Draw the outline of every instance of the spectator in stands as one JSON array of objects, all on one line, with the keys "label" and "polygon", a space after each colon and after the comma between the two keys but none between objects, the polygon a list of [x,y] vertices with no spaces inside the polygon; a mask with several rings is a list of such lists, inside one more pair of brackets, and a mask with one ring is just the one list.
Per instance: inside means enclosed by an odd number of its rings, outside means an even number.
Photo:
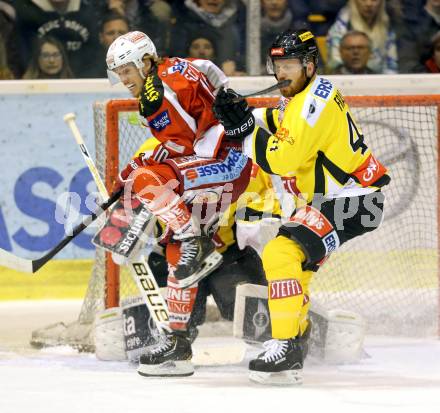
[{"label": "spectator in stands", "polygon": [[105,52],[104,55],[105,56],[109,47],[114,40],[121,35],[129,32],[130,28],[128,20],[125,16],[115,12],[111,12],[104,15],[101,21],[99,35],[99,40]]},{"label": "spectator in stands", "polygon": [[400,2],[404,19],[410,18],[414,16],[418,16],[425,6],[426,0],[395,0]]},{"label": "spectator in stands", "polygon": [[187,56],[193,58],[207,59],[212,61],[217,64],[216,57],[216,50],[215,41],[211,38],[209,38],[206,34],[198,33],[193,33],[193,36],[189,40],[189,45],[188,49]]},{"label": "spectator in stands", "polygon": [[385,8],[385,0],[349,0],[347,5],[340,10],[336,21],[329,30],[327,39],[328,65],[329,70],[333,70],[342,63],[339,50],[340,42],[344,34],[351,30],[356,30],[361,31],[367,34],[371,41],[371,53],[368,65],[370,69],[377,73],[397,73],[398,67],[398,58],[397,51],[396,36],[392,21]]},{"label": "spectator in stands", "polygon": [[[172,42],[176,46],[172,53],[176,55],[183,55],[187,49],[189,44],[188,38],[192,32],[205,32],[209,37],[214,39],[217,46],[217,59],[221,67],[226,62],[230,66],[236,66],[240,70],[243,63],[240,53],[240,39],[238,27],[236,22],[238,9],[240,7],[244,7],[242,3],[235,0],[185,0],[184,4],[185,6],[184,12],[181,17],[181,22],[176,25]],[[237,71],[236,67],[233,71]],[[227,61],[232,61],[232,64]]]},{"label": "spectator in stands", "polygon": [[[206,59],[218,64],[216,53],[217,48],[215,43],[215,39],[211,38],[204,33],[192,33],[192,37],[189,38],[189,45],[188,50],[186,56],[193,58]],[[231,61],[225,61],[221,66],[224,73],[228,76],[241,76],[245,75],[245,72],[238,71],[235,66],[235,62]]]},{"label": "spectator in stands", "polygon": [[282,32],[288,29],[294,29],[294,15],[288,5],[288,0],[262,0],[261,3],[262,7],[261,24],[261,61],[264,67],[261,72],[266,74],[266,68],[265,64],[268,51],[277,35]]},{"label": "spectator in stands", "polygon": [[[183,52],[174,43],[174,32],[176,25],[181,24],[179,11],[173,7],[165,0],[151,0],[143,3],[140,9],[138,28],[149,36],[155,44],[158,54],[164,56],[177,55],[174,51]],[[176,38],[180,38],[178,34]]]},{"label": "spectator in stands", "polygon": [[105,2],[103,14],[108,14],[109,11],[120,15],[125,16],[131,27],[135,27],[139,22],[139,15],[141,8],[144,4],[144,0],[100,0]]},{"label": "spectator in stands", "polygon": [[405,18],[399,42],[400,72],[405,73],[416,73],[425,72],[426,68],[424,62],[430,58],[432,45],[431,40],[440,29],[440,0],[427,0],[424,8],[418,13],[413,14],[405,13]]},{"label": "spectator in stands", "polygon": [[9,79],[22,77],[23,69],[19,48],[19,41],[16,28],[16,12],[12,0],[0,0],[0,79]]},{"label": "spectator in stands", "polygon": [[307,27],[318,37],[326,35],[330,27],[334,22],[339,11],[342,7],[346,5],[347,0],[288,0],[289,6],[294,13],[294,27],[302,28]]},{"label": "spectator in stands", "polygon": [[425,61],[425,64],[426,72],[431,73],[440,73],[440,31],[432,38],[432,42],[431,55],[429,59]]},{"label": "spectator in stands", "polygon": [[67,55],[61,42],[56,39],[48,36],[36,39],[32,57],[28,67],[22,79],[62,79],[73,78],[74,76],[69,64]]},{"label": "spectator in stands", "polygon": [[[261,0],[261,7],[261,66],[260,74],[266,74],[266,60],[269,49],[278,34],[288,29],[296,30],[309,27],[307,22],[308,6],[302,5],[300,0],[298,5],[296,1],[288,0]],[[241,15],[239,23],[241,25],[240,29],[241,37],[245,37],[246,33],[246,19]],[[320,54],[319,64],[321,69],[322,58]],[[245,55],[245,49],[241,52]]]},{"label": "spectator in stands", "polygon": [[1,35],[0,36],[0,80],[9,80],[14,79],[14,76],[8,65],[6,49],[5,44]]},{"label": "spectator in stands", "polygon": [[118,37],[130,31],[129,23],[126,17],[114,11],[109,11],[103,15],[100,23],[99,36],[100,47],[97,51],[95,59],[94,69],[89,71],[89,76],[93,78],[98,78],[107,77],[107,69],[105,59],[107,51],[112,42]]},{"label": "spectator in stands", "polygon": [[152,14],[160,21],[168,21],[172,19],[173,13],[173,8],[169,1],[163,0],[150,0],[149,3],[149,7]]},{"label": "spectator in stands", "polygon": [[67,53],[74,72],[77,77],[89,77],[90,71],[94,69],[96,51],[99,47],[98,36],[98,3],[89,1],[69,0],[14,0],[17,13],[17,23],[21,36],[24,57],[28,60],[31,53],[32,43],[36,37],[51,36],[61,41]]},{"label": "spectator in stands", "polygon": [[362,32],[353,30],[346,33],[342,38],[340,44],[340,55],[343,62],[330,73],[335,74],[374,74],[375,72],[367,66],[371,53],[371,44],[370,40],[366,34]]}]

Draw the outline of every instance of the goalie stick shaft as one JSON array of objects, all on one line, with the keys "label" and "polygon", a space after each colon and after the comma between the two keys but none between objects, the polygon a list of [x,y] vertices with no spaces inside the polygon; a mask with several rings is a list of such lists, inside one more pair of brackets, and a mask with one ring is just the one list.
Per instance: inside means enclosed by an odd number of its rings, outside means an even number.
[{"label": "goalie stick shaft", "polygon": [[[141,296],[148,309],[151,316],[154,321],[157,328],[162,332],[169,329],[169,317],[168,308],[165,300],[161,294],[159,287],[152,271],[144,254],[140,254],[137,258],[127,262],[130,272]],[[83,155],[85,161],[101,195],[106,199],[108,198],[108,192],[96,166],[88,151],[80,132],[75,121],[76,116],[72,113],[69,113],[64,116],[64,120],[68,125]],[[151,217],[153,221],[147,226],[146,231],[153,231],[155,218]]]},{"label": "goalie stick shaft", "polygon": [[109,196],[107,190],[91,157],[83,139],[75,121],[76,117],[75,113],[67,113],[63,119],[64,121],[69,127],[80,149],[84,159],[93,177],[98,189],[100,193],[104,198],[104,200],[107,200]]},{"label": "goalie stick shaft", "polygon": [[75,227],[70,235],[66,236],[60,243],[42,257],[34,260],[21,258],[0,248],[0,265],[19,271],[30,273],[35,273],[67,245],[79,234],[91,224],[99,216],[118,200],[123,192],[122,188],[111,195],[109,199],[98,207],[97,212],[91,214],[83,218],[82,223]]},{"label": "goalie stick shaft", "polygon": [[238,97],[233,99],[233,103],[237,103],[243,99],[255,96],[262,95],[269,93],[287,86],[291,83],[291,79],[287,79],[282,81],[281,81],[265,89],[246,95]]}]

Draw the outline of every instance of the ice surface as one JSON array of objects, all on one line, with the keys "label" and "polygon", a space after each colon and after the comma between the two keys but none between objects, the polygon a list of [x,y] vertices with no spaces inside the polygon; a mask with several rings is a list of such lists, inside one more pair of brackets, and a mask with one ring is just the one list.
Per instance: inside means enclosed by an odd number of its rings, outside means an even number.
[{"label": "ice surface", "polygon": [[[0,413],[99,413],[104,412],[153,413],[160,412],[199,413],[265,412],[269,413],[298,412],[419,412],[423,413],[440,412],[440,341],[435,337],[423,340],[385,337],[367,337],[365,349],[369,356],[359,364],[338,366],[324,365],[308,359],[304,369],[304,384],[299,387],[273,387],[254,384],[247,379],[247,362],[256,350],[249,348],[244,362],[234,365],[216,366],[198,365],[193,377],[169,379],[150,379],[139,376],[134,367],[124,362],[100,362],[93,355],[77,352],[69,347],[60,347],[35,350],[28,345],[31,331],[48,323],[58,321],[73,321],[79,310],[80,302],[0,302]],[[243,345],[232,337],[200,337],[195,344],[195,351],[200,353],[209,347]]]}]

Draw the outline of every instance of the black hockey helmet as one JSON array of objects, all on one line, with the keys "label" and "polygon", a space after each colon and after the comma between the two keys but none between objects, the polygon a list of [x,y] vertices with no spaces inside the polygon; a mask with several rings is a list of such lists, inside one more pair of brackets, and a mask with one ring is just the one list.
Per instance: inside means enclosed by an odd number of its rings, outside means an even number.
[{"label": "black hockey helmet", "polygon": [[318,60],[318,47],[314,36],[311,31],[304,29],[295,31],[291,30],[287,30],[277,36],[270,49],[267,61],[267,70],[269,74],[274,74],[273,63],[274,59],[282,59],[299,58],[304,65],[311,61],[317,66]]}]

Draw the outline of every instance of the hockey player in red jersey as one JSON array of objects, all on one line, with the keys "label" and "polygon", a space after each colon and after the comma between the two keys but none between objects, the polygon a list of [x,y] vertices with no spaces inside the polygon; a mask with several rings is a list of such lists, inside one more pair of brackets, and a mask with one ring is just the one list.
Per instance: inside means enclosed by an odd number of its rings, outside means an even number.
[{"label": "hockey player in red jersey", "polygon": [[174,274],[181,286],[189,286],[199,280],[196,275],[205,259],[214,251],[214,244],[201,233],[198,224],[181,198],[184,191],[216,188],[216,194],[220,197],[225,184],[232,183],[232,198],[236,198],[246,187],[250,175],[251,162],[239,152],[225,149],[223,143],[224,130],[211,111],[215,90],[227,81],[225,75],[209,61],[199,64],[209,77],[188,60],[177,58],[158,58],[153,42],[143,32],[131,32],[117,38],[108,49],[107,62],[110,79],[122,82],[139,101],[139,112],[147,121],[153,135],[161,142],[154,150],[152,155],[147,158],[142,154],[132,160],[120,174],[120,183],[125,184],[130,183],[129,188],[147,205],[148,209],[172,230],[174,240],[181,240],[181,255]]},{"label": "hockey player in red jersey", "polygon": [[[159,220],[166,224],[174,243],[169,245],[175,252],[177,243],[179,252],[177,261],[173,263],[173,275],[182,289],[195,285],[209,273],[204,268],[214,269],[221,263],[215,258],[220,255],[215,251],[215,246],[208,234],[215,232],[210,224],[216,221],[223,195],[227,194],[228,202],[234,202],[247,186],[253,162],[224,140],[224,128],[214,116],[212,110],[216,90],[227,82],[225,75],[211,62],[204,60],[192,60],[177,58],[159,58],[153,43],[147,35],[141,32],[131,32],[117,38],[109,48],[106,60],[111,83],[122,82],[139,101],[139,113],[145,119],[153,134],[160,143],[148,157],[144,154],[135,157],[119,174],[118,185],[123,185],[126,194],[134,193]],[[140,362],[151,375],[184,375],[186,366],[176,373],[162,372],[161,365],[165,363],[161,353],[172,354],[172,362],[187,361],[192,356],[189,342],[185,336],[172,333],[167,336],[165,349],[158,348],[141,357]],[[218,207],[211,217],[206,216],[207,207],[199,209],[205,213],[203,220],[209,230],[201,228],[201,217],[191,213],[191,205],[195,199],[204,200]]]}]

